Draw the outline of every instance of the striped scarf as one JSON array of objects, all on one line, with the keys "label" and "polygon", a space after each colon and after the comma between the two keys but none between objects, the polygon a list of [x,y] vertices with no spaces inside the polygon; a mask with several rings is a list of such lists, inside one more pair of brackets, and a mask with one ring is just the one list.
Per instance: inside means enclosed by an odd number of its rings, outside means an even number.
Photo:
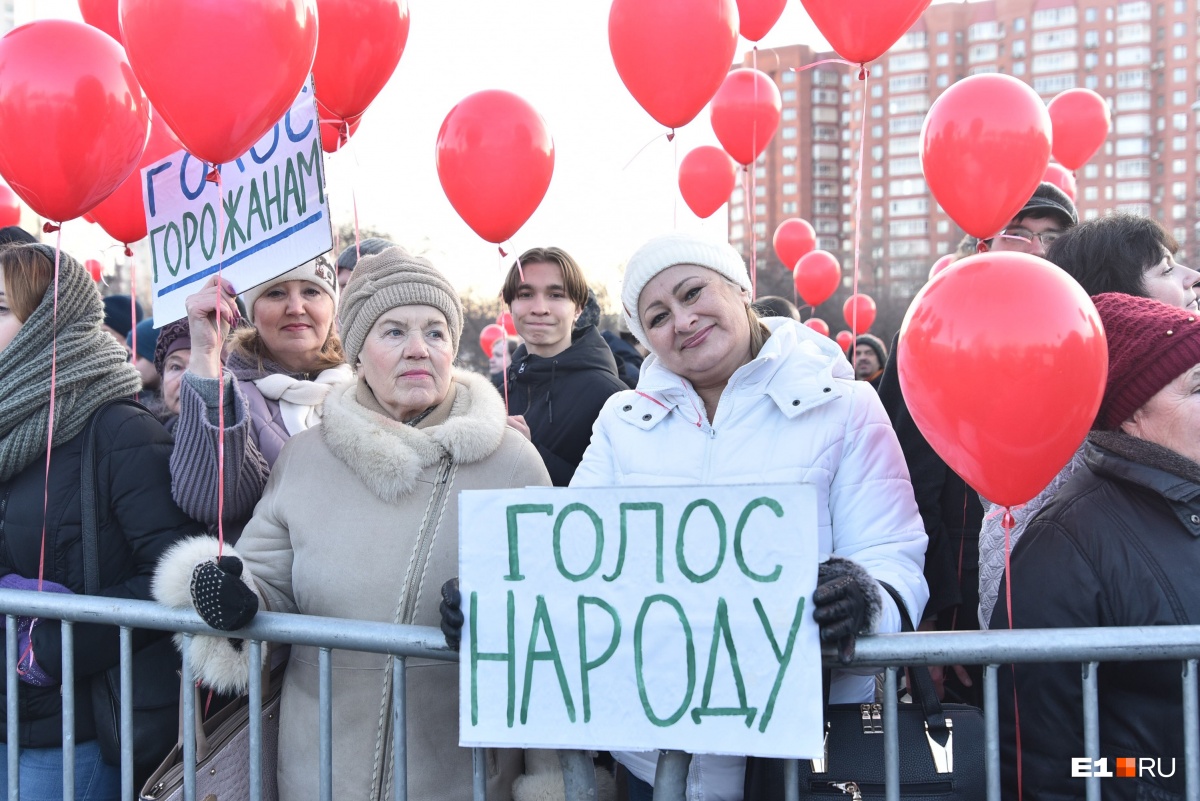
[{"label": "striped scarf", "polygon": [[[99,294],[82,266],[64,252],[60,259],[58,295],[57,333],[55,337],[54,290],[53,282],[38,306],[23,324],[12,341],[0,353],[0,481],[6,481],[45,454],[48,437],[52,352],[56,363],[55,412],[53,446],[61,445],[80,433],[95,410],[113,398],[131,396],[140,389],[140,379],[122,346],[102,330],[103,307]],[[42,249],[53,260],[53,250],[43,245],[30,245]]]}]

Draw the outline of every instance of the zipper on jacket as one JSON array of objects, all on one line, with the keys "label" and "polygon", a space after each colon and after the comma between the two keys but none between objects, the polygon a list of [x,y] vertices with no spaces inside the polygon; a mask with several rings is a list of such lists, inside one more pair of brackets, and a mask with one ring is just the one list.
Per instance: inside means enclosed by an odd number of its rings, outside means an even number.
[{"label": "zipper on jacket", "polygon": [[435,485],[425,525],[419,533],[413,572],[407,583],[400,616],[399,623],[410,624],[417,591],[425,571],[425,566],[429,556],[430,544],[436,529],[442,518],[440,511],[445,502],[445,497],[449,489],[449,476],[454,463],[448,454],[442,458],[435,481]]},{"label": "zipper on jacket", "polygon": [[[424,525],[418,535],[415,557],[394,623],[410,624],[418,586],[424,574],[433,535],[442,517],[441,511],[450,487],[450,478],[455,465],[449,454],[444,454],[434,481],[434,487],[429,504]],[[370,780],[372,800],[382,798],[385,790],[394,777],[391,773],[391,761],[385,758],[382,764],[375,762]],[[391,718],[391,670],[389,669],[384,677],[382,702],[387,719]],[[394,741],[395,731],[388,735],[381,731],[382,742],[376,741],[376,755],[386,752],[389,741]]]},{"label": "zipper on jacket", "polygon": [[703,462],[701,483],[708,483],[710,480],[712,458],[712,454],[715,447],[716,430],[709,425],[706,436],[706,440],[704,448],[704,458]]}]

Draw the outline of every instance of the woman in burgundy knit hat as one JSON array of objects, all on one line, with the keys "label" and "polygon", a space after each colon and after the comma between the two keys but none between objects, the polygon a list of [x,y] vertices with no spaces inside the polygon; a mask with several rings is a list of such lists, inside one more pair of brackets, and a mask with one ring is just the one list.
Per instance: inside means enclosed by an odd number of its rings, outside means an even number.
[{"label": "woman in burgundy knit hat", "polygon": [[[1101,409],[1084,449],[1084,464],[1031,522],[1011,555],[1011,628],[1183,625],[1200,621],[1200,419],[1200,312],[1119,293],[1104,293],[1093,298],[1108,336],[1109,372]],[[1084,778],[1068,778],[1070,759],[1084,754],[1080,665],[1072,664],[1025,664],[1000,670],[1001,742],[1006,797],[1016,797],[1017,761],[1014,691],[1020,722],[1022,780],[1025,799],[1083,797]],[[1154,755],[1164,767],[1183,764],[1184,730],[1179,662],[1104,663],[1099,667],[1100,755]],[[1183,769],[1170,776],[1142,776],[1105,785],[1105,799],[1183,798]],[[1007,587],[1002,583],[991,623],[993,629],[1010,628]]]}]

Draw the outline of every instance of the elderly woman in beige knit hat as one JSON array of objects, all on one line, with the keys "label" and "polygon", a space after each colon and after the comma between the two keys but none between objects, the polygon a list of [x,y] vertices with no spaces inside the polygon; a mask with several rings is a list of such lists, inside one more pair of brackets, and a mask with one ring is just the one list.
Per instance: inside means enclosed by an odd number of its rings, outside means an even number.
[{"label": "elderly woman in beige knit hat", "polygon": [[[453,368],[462,329],[462,306],[454,288],[430,263],[396,248],[360,260],[343,297],[340,320],[347,358],[358,367],[357,381],[335,387],[325,402],[323,424],[293,437],[280,454],[263,498],[236,547],[216,561],[216,540],[200,537],[181,544],[163,560],[155,579],[155,597],[174,607],[195,608],[210,625],[228,631],[244,626],[262,604],[271,610],[420,625],[438,625],[441,584],[457,573],[458,492],[469,489],[518,488],[551,483],[536,449],[506,423],[503,402],[487,378]],[[334,738],[333,765],[334,798],[346,800],[391,798],[391,657],[336,651],[333,657]],[[457,665],[409,659],[407,698],[409,795],[421,799],[461,799],[471,796],[471,752],[457,747]],[[278,774],[281,801],[318,797],[317,648],[292,646],[283,689]],[[223,691],[245,689],[248,678],[247,658],[224,638],[197,638],[190,652],[202,682]],[[488,760],[489,799],[507,799],[521,765],[520,752],[499,752]]]},{"label": "elderly woman in beige knit hat", "polygon": [[[211,526],[217,523],[218,450],[220,381],[224,380],[225,517],[226,535],[234,540],[260,498],[270,471],[287,439],[319,422],[323,403],[332,386],[352,378],[334,324],[338,293],[335,267],[324,255],[242,293],[250,325],[237,328],[227,342],[228,325],[239,318],[231,284],[215,276],[187,300],[189,334],[192,345],[188,365],[179,389],[179,416],[173,431],[177,443],[171,462],[173,492],[179,505],[194,518]],[[227,348],[228,359],[222,368],[222,348]],[[223,325],[218,331],[217,309]]]}]

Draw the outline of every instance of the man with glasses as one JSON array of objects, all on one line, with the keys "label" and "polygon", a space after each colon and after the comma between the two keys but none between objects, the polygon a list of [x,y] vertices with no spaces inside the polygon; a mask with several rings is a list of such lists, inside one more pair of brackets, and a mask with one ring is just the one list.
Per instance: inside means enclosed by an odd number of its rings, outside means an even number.
[{"label": "man with glasses", "polygon": [[1043,182],[1018,213],[999,234],[989,240],[981,240],[976,249],[980,253],[992,251],[1010,251],[1021,252],[1044,258],[1052,242],[1065,231],[1078,223],[1076,210],[1070,198],[1054,184]]},{"label": "man with glasses", "polygon": [[[978,496],[932,449],[913,421],[899,387],[896,336],[879,388],[880,397],[892,421],[910,471],[914,492],[929,540],[924,571],[931,593],[920,628],[927,630],[978,630],[978,542],[984,512]],[[991,239],[978,241],[976,253],[995,251],[1024,252],[1044,259],[1051,242],[1078,223],[1076,208],[1070,198],[1055,185],[1043,182],[1013,219]],[[938,687],[952,700],[981,705],[981,668],[954,666],[952,670],[939,668],[930,668]]]}]

